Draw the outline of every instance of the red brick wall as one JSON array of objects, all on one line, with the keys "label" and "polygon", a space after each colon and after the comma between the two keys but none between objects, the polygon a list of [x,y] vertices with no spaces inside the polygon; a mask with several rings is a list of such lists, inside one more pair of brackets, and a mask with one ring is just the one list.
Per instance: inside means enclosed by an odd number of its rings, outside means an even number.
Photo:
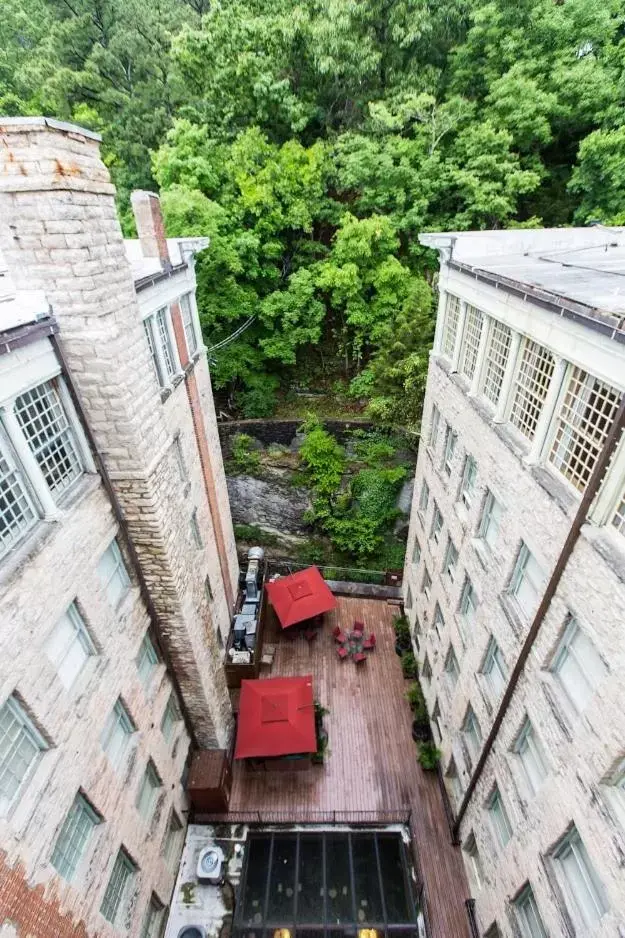
[{"label": "red brick wall", "polygon": [[[9,923],[15,927],[20,938],[87,938],[88,933],[83,922],[73,920],[71,916],[60,911],[59,901],[54,892],[46,897],[43,885],[30,886],[26,880],[24,867],[19,864],[13,867],[8,864],[5,853],[0,851],[0,924]],[[92,933],[92,938],[96,938],[97,933]]]}]

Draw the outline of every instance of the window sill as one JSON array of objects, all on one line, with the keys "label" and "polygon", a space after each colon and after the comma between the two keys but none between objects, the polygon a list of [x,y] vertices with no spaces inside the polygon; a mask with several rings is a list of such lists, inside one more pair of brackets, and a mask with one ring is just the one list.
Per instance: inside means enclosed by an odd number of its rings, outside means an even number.
[{"label": "window sill", "polygon": [[610,525],[597,527],[587,522],[582,528],[581,535],[597,552],[616,576],[625,583],[625,537]]},{"label": "window sill", "polygon": [[503,611],[511,626],[516,637],[520,638],[521,634],[527,629],[530,623],[522,614],[514,601],[507,592],[499,593],[499,600]]}]

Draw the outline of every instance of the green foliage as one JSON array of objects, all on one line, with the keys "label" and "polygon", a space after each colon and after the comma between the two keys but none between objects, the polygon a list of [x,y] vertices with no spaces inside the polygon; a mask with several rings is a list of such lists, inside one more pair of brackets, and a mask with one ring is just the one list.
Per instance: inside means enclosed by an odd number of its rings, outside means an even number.
[{"label": "green foliage", "polygon": [[412,650],[402,653],[401,660],[402,672],[405,679],[413,679],[417,677],[418,673],[416,660]]},{"label": "green foliage", "polygon": [[255,525],[238,524],[234,524],[234,532],[236,540],[251,544],[270,547],[279,545],[279,540],[277,536]]},{"label": "green foliage", "polygon": [[260,469],[260,457],[257,451],[253,449],[254,441],[250,435],[243,433],[238,433],[233,437],[231,445],[232,461],[236,470],[241,473],[254,474]]},{"label": "green foliage", "polygon": [[441,756],[441,752],[434,743],[428,741],[419,744],[418,761],[422,768],[426,771],[435,771],[440,761]]},{"label": "green foliage", "polygon": [[[313,417],[307,420],[301,428],[305,434],[305,438],[300,450],[300,457],[304,465],[307,476],[316,493],[320,496],[331,496],[336,492],[340,485],[345,466],[345,455],[344,450],[330,434],[322,428],[321,423]],[[323,510],[320,505],[319,512]]]},{"label": "green foliage", "polygon": [[399,491],[408,473],[404,467],[398,467],[391,469],[369,469],[361,470],[352,481],[352,494],[360,513],[372,521],[378,530],[395,520],[398,515],[396,507],[396,502]]},{"label": "green foliage", "polygon": [[403,647],[407,649],[411,648],[411,641],[409,621],[406,616],[402,615],[395,618],[393,625],[395,633],[396,641]]},{"label": "green foliage", "polygon": [[429,727],[429,719],[425,700],[421,686],[418,681],[413,681],[406,691],[405,696],[408,701],[413,714],[414,721],[421,727]]}]

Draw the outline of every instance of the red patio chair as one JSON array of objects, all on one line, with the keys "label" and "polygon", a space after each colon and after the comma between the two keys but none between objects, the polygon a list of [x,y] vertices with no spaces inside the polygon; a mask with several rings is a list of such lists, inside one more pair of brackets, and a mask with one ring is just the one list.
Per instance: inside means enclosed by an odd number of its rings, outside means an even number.
[{"label": "red patio chair", "polygon": [[361,664],[367,660],[367,656],[362,652],[361,652],[354,654],[353,659],[356,665],[357,665]]},{"label": "red patio chair", "polygon": [[353,627],[354,632],[358,632],[363,633],[365,628],[365,626],[363,622],[356,620]]},{"label": "red patio chair", "polygon": [[374,633],[371,633],[368,638],[364,641],[363,646],[363,650],[374,650],[376,646],[376,637]]},{"label": "red patio chair", "polygon": [[339,657],[341,660],[345,660],[348,656],[349,652],[348,651],[344,646],[340,645],[337,649],[337,653]]},{"label": "red patio chair", "polygon": [[347,637],[345,633],[341,631],[339,627],[338,627],[333,631],[333,635],[336,642],[340,644],[345,644],[347,641]]}]

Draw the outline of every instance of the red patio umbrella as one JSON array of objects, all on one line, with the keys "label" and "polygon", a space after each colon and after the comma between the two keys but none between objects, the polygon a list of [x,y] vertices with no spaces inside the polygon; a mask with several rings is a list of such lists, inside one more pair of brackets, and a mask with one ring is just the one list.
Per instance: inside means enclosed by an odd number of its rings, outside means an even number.
[{"label": "red patio umbrella", "polygon": [[266,584],[266,591],[282,627],[285,628],[320,614],[330,611],[336,607],[336,599],[315,565],[306,569]]},{"label": "red patio umbrella", "polygon": [[315,752],[317,748],[312,683],[312,675],[241,681],[237,736],[234,758],[266,757]]}]

